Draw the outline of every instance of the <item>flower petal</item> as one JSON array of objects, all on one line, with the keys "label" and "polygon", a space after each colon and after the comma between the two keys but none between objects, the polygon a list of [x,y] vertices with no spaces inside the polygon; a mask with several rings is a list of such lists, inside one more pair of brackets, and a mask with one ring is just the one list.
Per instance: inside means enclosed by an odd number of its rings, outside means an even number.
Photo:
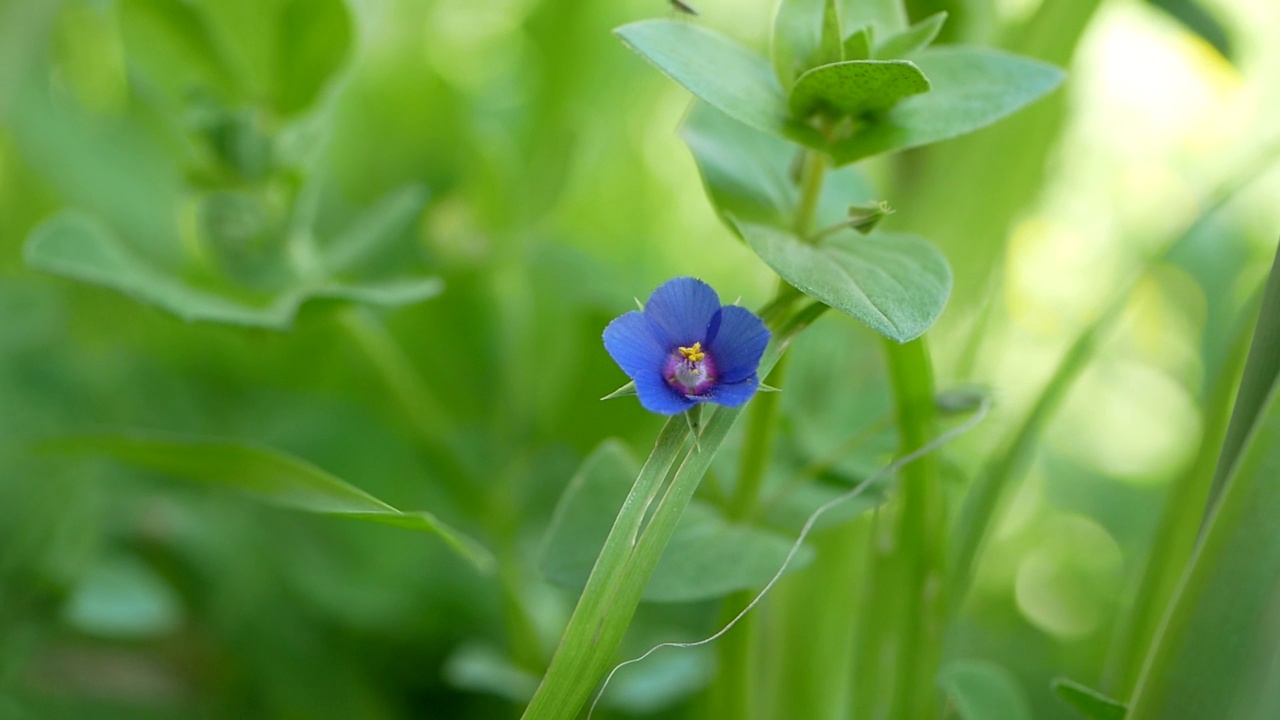
[{"label": "flower petal", "polygon": [[640,376],[651,374],[659,377],[669,349],[660,339],[661,331],[640,311],[630,311],[612,321],[603,331],[603,342],[609,354],[628,376],[636,381]]},{"label": "flower petal", "polygon": [[770,333],[761,320],[749,310],[736,306],[722,307],[718,333],[708,341],[707,351],[715,361],[721,379],[726,383],[732,384],[755,373],[770,338]]},{"label": "flower petal", "polygon": [[670,348],[677,346],[686,346],[705,340],[708,328],[713,316],[721,307],[719,297],[711,287],[700,280],[688,276],[669,280],[654,291],[645,306],[645,315],[661,329]]},{"label": "flower petal", "polygon": [[642,407],[651,412],[667,415],[675,415],[692,407],[697,402],[686,397],[675,390],[662,378],[660,371],[655,370],[651,373],[644,373],[635,377],[635,383],[637,395]]},{"label": "flower petal", "polygon": [[759,386],[758,376],[753,373],[749,377],[734,383],[720,383],[705,396],[708,401],[729,407],[737,407],[746,403],[755,393]]}]

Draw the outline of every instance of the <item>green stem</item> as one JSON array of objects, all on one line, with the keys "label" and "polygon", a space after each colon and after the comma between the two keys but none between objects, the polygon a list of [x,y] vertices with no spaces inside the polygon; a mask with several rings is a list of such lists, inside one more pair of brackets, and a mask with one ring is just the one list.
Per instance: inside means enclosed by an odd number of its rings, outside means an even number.
[{"label": "green stem", "polygon": [[[749,613],[736,623],[733,629],[719,640],[717,648],[721,671],[711,692],[711,704],[709,716],[729,720],[749,720],[760,716],[759,680],[755,672],[758,667],[759,654],[757,650],[758,626],[755,613]],[[722,605],[721,625],[730,621],[754,598],[754,591],[741,591],[728,596]]]},{"label": "green stem", "polygon": [[616,585],[627,578],[626,570],[637,550],[636,543],[644,517],[689,436],[685,418],[676,416],[665,424],[650,455],[617,516],[544,677],[523,716],[526,720],[576,717],[614,653],[629,620],[610,613],[610,601],[615,597]]},{"label": "green stem", "polygon": [[[744,521],[756,512],[764,479],[772,458],[780,417],[780,392],[758,393],[748,412],[747,426],[733,498],[728,508],[728,517],[734,521]],[[711,693],[718,717],[749,720],[759,714],[755,690],[758,676],[757,655],[753,650],[757,643],[757,623],[749,616],[718,647],[720,673]],[[804,238],[814,225],[828,161],[823,153],[807,150],[804,156],[799,200],[792,228],[798,237]],[[770,307],[780,307],[779,315],[766,318],[774,322],[785,315],[787,304],[799,294],[789,283],[779,278],[778,292]],[[741,607],[750,601],[750,595],[740,593],[726,598],[723,608],[727,617],[733,617]],[[786,364],[784,355],[762,380],[774,386],[781,386]]]},{"label": "green stem", "polygon": [[423,439],[435,446],[443,445],[447,449],[447,439],[450,427],[442,406],[432,395],[409,359],[383,326],[366,311],[360,308],[351,308],[338,314],[341,325],[364,352],[383,378]]},{"label": "green stem", "polygon": [[[940,656],[944,616],[942,554],[944,512],[939,477],[939,463],[934,455],[928,455],[902,469],[899,478],[900,506],[893,538],[901,578],[897,592],[884,594],[901,604],[895,654],[897,659],[889,718],[936,718],[936,701],[933,682]],[[923,337],[904,344],[886,341],[885,345],[899,434],[899,456],[920,448],[936,436],[936,414],[931,360]]]},{"label": "green stem", "polygon": [[545,667],[546,661],[536,627],[521,594],[518,573],[518,563],[512,553],[505,553],[500,558],[498,568],[498,578],[501,591],[503,612],[506,623],[509,649],[515,662],[525,668],[536,672]]},{"label": "green stem", "polygon": [[[810,535],[809,543],[815,551],[812,563],[776,588],[770,611],[783,625],[775,657],[787,658],[786,663],[775,663],[771,667],[779,685],[771,717],[813,720],[841,720],[866,717],[853,714],[848,704],[849,689],[853,680],[851,647],[857,620],[863,613],[857,602],[859,583],[865,572],[858,549],[866,546],[869,523],[865,517]],[[878,613],[878,607],[870,607],[867,612]]]},{"label": "green stem", "polygon": [[816,213],[827,168],[827,159],[825,154],[810,150],[805,153],[800,189],[801,194],[793,224],[793,232],[803,240],[809,235],[813,228],[816,218]]},{"label": "green stem", "polygon": [[[779,393],[763,393],[756,398],[751,407],[734,498],[729,508],[730,518],[738,520],[746,518],[755,510],[761,485],[771,458],[777,430],[780,404]],[[827,166],[826,156],[820,152],[809,150],[805,152],[799,200],[793,226],[796,235],[803,238],[814,224]],[[778,321],[787,306],[799,293],[786,280],[779,279],[778,290],[774,299],[766,309],[768,321]],[[776,387],[780,385],[785,369],[785,357],[780,359],[770,374],[761,379]],[[776,307],[776,313],[768,312]]]},{"label": "green stem", "polygon": [[[750,517],[756,510],[760,490],[773,453],[780,414],[780,392],[759,392],[755,398],[749,413],[741,458],[739,477],[728,512],[730,519],[740,521]],[[771,385],[780,386],[787,360],[784,355],[773,369],[766,380]]]}]

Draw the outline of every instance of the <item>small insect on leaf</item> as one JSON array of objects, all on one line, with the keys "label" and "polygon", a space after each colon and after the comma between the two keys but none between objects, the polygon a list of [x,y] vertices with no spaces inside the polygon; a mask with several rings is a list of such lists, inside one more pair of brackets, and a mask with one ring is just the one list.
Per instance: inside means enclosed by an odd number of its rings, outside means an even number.
[{"label": "small insect on leaf", "polygon": [[670,3],[673,10],[680,13],[692,16],[697,16],[698,12],[691,6],[680,0],[670,0]]}]

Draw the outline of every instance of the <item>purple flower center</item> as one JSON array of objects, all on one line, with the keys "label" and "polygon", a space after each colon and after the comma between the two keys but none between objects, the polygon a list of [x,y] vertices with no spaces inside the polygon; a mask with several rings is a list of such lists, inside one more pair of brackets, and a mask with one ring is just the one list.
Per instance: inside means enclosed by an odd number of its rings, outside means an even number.
[{"label": "purple flower center", "polygon": [[686,396],[699,396],[704,394],[714,385],[716,378],[715,362],[702,348],[701,342],[696,342],[690,347],[678,347],[669,356],[663,370],[663,377],[674,389]]}]

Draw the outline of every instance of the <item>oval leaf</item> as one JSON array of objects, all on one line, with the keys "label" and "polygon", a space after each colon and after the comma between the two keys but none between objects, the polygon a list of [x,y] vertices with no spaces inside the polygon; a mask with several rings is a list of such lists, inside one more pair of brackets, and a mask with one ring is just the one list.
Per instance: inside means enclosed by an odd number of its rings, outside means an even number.
[{"label": "oval leaf", "polygon": [[815,245],[806,243],[790,233],[764,226],[741,223],[740,230],[753,250],[784,279],[808,295],[859,320],[875,331],[898,342],[906,342],[924,334],[941,312],[951,291],[952,275],[946,260],[932,244],[922,238],[905,234],[876,234],[855,237],[849,234]]},{"label": "oval leaf", "polygon": [[70,439],[56,442],[54,448],[103,455],[132,466],[181,479],[237,489],[260,501],[283,508],[318,514],[353,518],[435,534],[454,550],[484,572],[492,569],[495,560],[484,546],[450,527],[428,512],[403,512],[305,461],[276,451],[230,441],[149,436],[113,436],[109,437]]},{"label": "oval leaf", "polygon": [[962,720],[1032,720],[1030,704],[1015,678],[1004,668],[991,662],[976,660],[959,660],[949,664],[941,671],[938,681],[947,694]]},{"label": "oval leaf", "polygon": [[1065,76],[1061,70],[1049,64],[995,50],[963,47],[932,48],[918,55],[915,62],[933,86],[930,92],[907,98],[853,136],[836,144],[831,150],[838,164],[843,164],[870,156],[946,140],[977,130],[1013,113],[1056,88]]},{"label": "oval leaf", "polygon": [[809,142],[818,142],[817,132],[791,124],[784,94],[767,60],[758,54],[721,35],[691,23],[663,20],[650,20],[627,24],[614,32],[630,47],[660,70],[701,99],[741,122],[764,131],[781,135],[807,138]]},{"label": "oval leaf", "polygon": [[926,92],[930,89],[930,82],[914,63],[904,60],[851,60],[817,67],[804,73],[797,81],[789,97],[789,107],[796,116],[805,117],[817,112],[825,112],[837,116],[855,116],[888,109],[907,97]]}]

